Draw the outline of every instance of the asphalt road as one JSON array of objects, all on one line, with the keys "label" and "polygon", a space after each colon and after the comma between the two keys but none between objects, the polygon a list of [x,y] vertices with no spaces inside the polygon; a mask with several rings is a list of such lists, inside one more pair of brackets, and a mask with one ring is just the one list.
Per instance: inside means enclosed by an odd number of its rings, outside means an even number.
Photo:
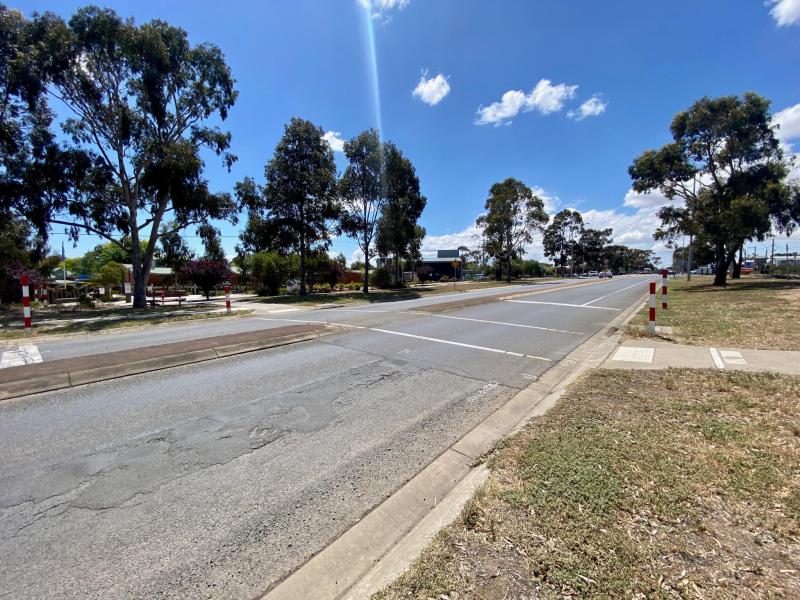
[{"label": "asphalt road", "polygon": [[493,410],[643,295],[646,278],[624,278],[589,286],[564,289],[511,301],[496,301],[442,313],[424,314],[427,306],[455,299],[440,297],[369,306],[270,314],[247,320],[255,326],[278,326],[297,321],[324,321],[342,325],[342,332],[316,341],[8,401],[0,406],[0,598],[249,598],[258,595],[341,533]]}]

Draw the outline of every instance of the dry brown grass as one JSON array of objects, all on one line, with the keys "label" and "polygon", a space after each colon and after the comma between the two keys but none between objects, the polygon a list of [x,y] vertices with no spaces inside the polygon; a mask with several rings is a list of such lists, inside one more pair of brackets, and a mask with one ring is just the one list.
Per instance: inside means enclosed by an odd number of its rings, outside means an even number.
[{"label": "dry brown grass", "polygon": [[586,597],[597,598],[800,598],[800,378],[763,373],[675,370],[654,372],[595,370],[574,385],[551,412],[537,420],[493,454],[490,480],[466,507],[459,521],[442,532],[427,551],[399,581],[376,596],[381,599]]},{"label": "dry brown grass", "polygon": [[[700,276],[690,282],[680,279],[670,280],[669,298],[670,304],[668,311],[657,310],[657,324],[673,327],[672,339],[678,342],[696,345],[759,349],[800,350],[800,281],[751,277],[730,281],[726,288],[718,288],[711,285],[712,277]],[[640,336],[647,322],[646,308],[628,325],[628,334],[634,337]]]}]

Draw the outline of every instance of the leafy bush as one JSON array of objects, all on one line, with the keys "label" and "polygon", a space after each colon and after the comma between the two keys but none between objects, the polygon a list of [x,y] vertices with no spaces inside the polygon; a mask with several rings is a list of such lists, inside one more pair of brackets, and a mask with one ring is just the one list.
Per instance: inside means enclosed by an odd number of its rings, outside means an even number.
[{"label": "leafy bush", "polygon": [[390,274],[388,270],[384,268],[377,268],[372,274],[370,278],[370,283],[377,288],[382,289],[388,289],[391,285],[391,278]]},{"label": "leafy bush", "polygon": [[450,277],[446,275],[443,275],[439,280],[439,282],[450,282]]},{"label": "leafy bush", "polygon": [[299,264],[298,257],[281,255],[273,252],[264,252],[253,255],[249,260],[249,267],[258,295],[278,295],[289,279],[299,275]]},{"label": "leafy bush", "polygon": [[199,287],[203,292],[207,299],[210,299],[210,293],[216,286],[230,278],[230,268],[226,260],[201,259],[189,261],[182,270],[182,275]]},{"label": "leafy bush", "polygon": [[422,265],[416,269],[416,273],[419,281],[422,283],[429,281],[432,277],[432,268],[428,265]]},{"label": "leafy bush", "polygon": [[99,285],[105,288],[105,298],[110,299],[112,286],[123,284],[127,270],[123,265],[113,261],[110,261],[101,267],[92,277],[93,281]]}]

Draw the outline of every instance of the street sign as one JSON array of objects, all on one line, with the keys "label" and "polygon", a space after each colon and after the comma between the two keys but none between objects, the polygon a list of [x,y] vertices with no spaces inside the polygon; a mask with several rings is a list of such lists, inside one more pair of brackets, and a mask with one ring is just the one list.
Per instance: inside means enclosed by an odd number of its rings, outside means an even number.
[{"label": "street sign", "polygon": [[452,260],[451,266],[455,269],[457,269],[458,268],[460,263],[459,262],[454,260],[453,262]]}]

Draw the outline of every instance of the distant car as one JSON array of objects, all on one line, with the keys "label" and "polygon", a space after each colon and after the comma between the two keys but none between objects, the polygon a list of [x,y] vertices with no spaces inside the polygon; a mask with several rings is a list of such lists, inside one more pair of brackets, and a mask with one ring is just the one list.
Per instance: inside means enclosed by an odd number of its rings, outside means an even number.
[{"label": "distant car", "polygon": [[300,281],[296,279],[291,279],[287,281],[286,287],[289,294],[297,294],[300,289]]},{"label": "distant car", "polygon": [[601,278],[609,278],[609,279],[613,277],[613,273],[610,270],[600,271],[599,276]]},{"label": "distant car", "polygon": [[476,281],[484,281],[489,279],[489,277],[487,275],[483,274],[476,274],[473,279]]},{"label": "distant car", "polygon": [[590,277],[594,277],[598,276],[598,272],[596,271],[588,271],[587,275]]}]

